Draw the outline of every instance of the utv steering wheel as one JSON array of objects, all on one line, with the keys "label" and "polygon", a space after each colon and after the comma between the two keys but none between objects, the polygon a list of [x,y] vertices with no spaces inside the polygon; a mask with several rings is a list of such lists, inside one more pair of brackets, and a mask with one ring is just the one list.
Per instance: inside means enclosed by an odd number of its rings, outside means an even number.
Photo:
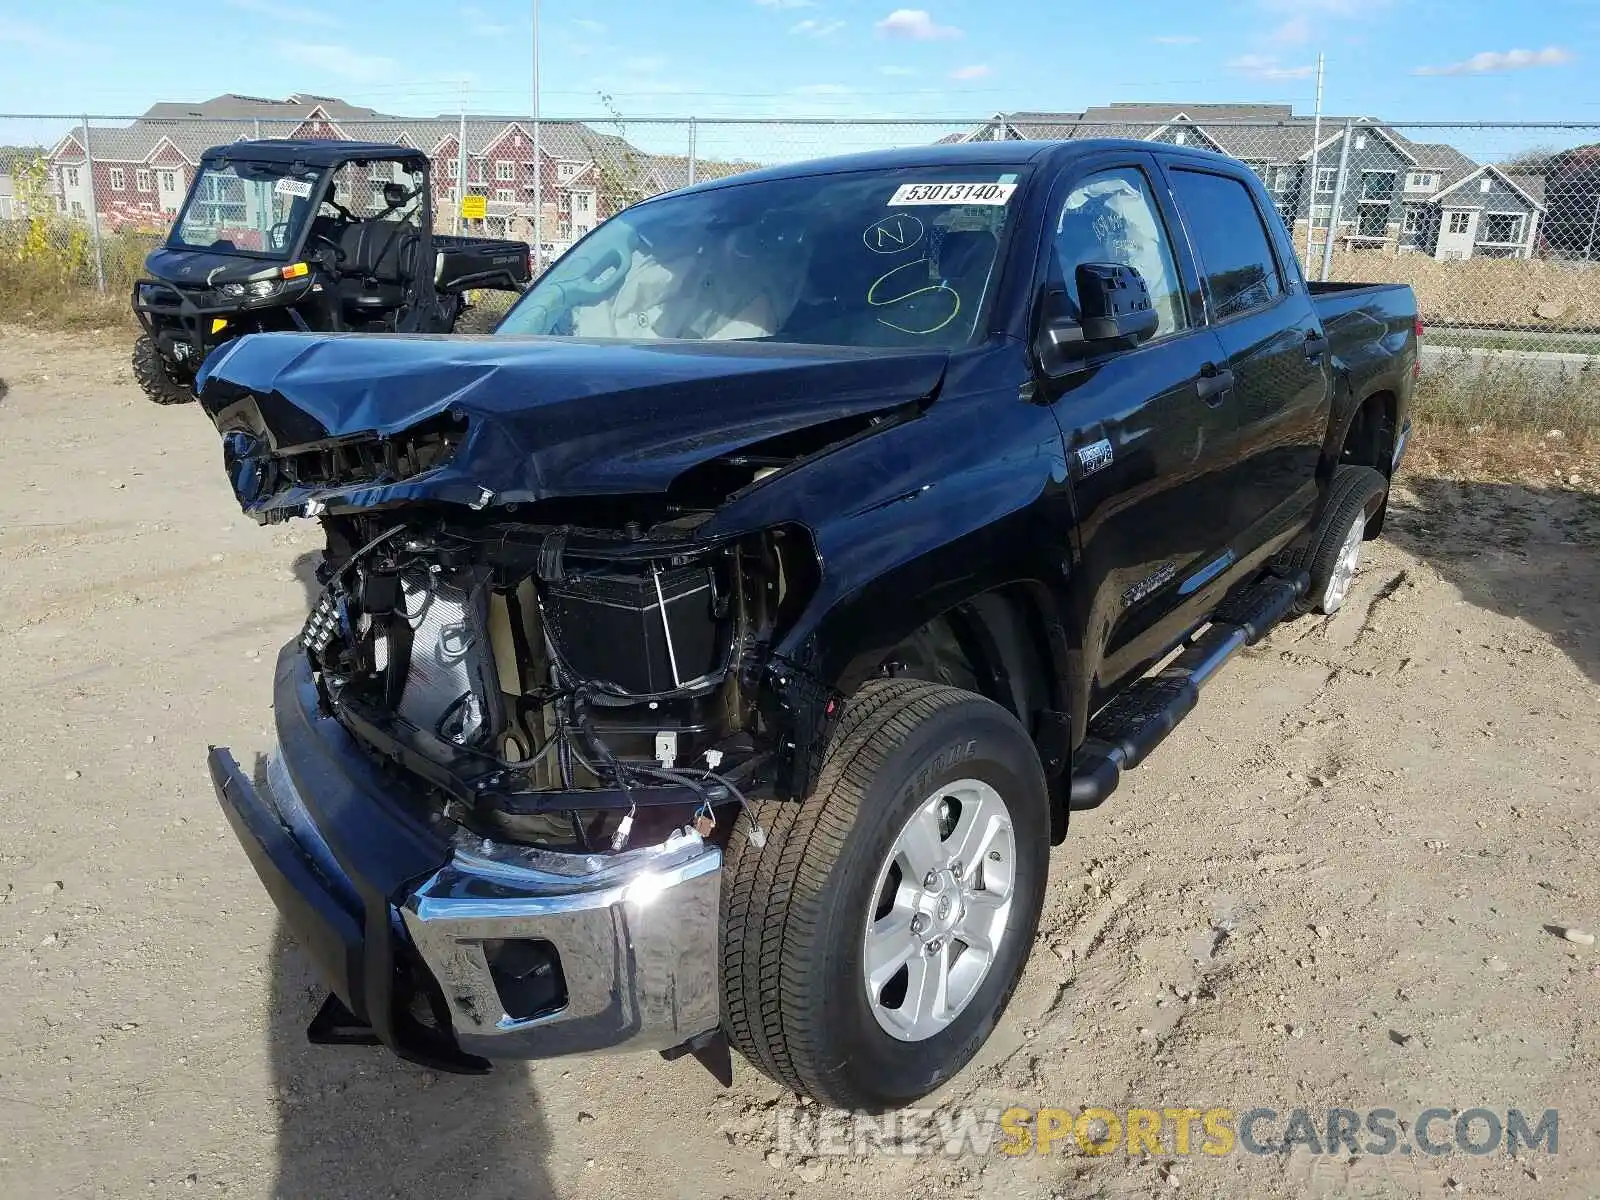
[{"label": "utv steering wheel", "polygon": [[319,233],[313,233],[308,236],[308,244],[320,243],[330,249],[334,256],[335,265],[341,265],[348,257],[346,252],[339,242],[325,234]]}]

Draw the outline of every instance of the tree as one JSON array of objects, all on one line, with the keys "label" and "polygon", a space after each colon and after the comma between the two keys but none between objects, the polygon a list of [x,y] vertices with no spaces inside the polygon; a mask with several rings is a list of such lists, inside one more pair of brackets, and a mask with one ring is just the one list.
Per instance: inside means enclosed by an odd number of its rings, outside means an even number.
[{"label": "tree", "polygon": [[1543,241],[1548,250],[1560,256],[1589,259],[1600,259],[1600,144],[1591,144],[1554,154],[1548,159],[1545,177],[1545,196],[1546,214],[1543,224]]},{"label": "tree", "polygon": [[1551,160],[1557,157],[1561,152],[1557,146],[1543,145],[1528,148],[1510,156],[1498,165],[1509,174],[1534,175],[1546,175]]}]

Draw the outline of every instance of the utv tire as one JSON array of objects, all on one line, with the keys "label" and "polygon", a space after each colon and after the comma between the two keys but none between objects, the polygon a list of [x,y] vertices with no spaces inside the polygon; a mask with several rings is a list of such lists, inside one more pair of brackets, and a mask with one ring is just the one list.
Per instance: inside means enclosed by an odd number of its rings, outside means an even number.
[{"label": "utv tire", "polygon": [[[1050,831],[1048,793],[1038,754],[1023,727],[1003,707],[974,694],[927,682],[877,680],[864,685],[844,707],[814,794],[801,802],[769,801],[753,806],[766,843],[752,844],[749,817],[741,815],[731,835],[722,883],[722,1025],[743,1057],[785,1087],[840,1108],[885,1109],[921,1098],[955,1075],[986,1041],[1013,993],[1035,937],[1045,888]],[[866,961],[871,953],[882,985],[869,995]],[[944,864],[915,879],[919,858]],[[930,1022],[912,1030],[914,1015],[927,1009]],[[976,861],[950,863],[958,851]]]},{"label": "utv tire", "polygon": [[132,365],[134,376],[144,392],[153,402],[163,405],[183,404],[196,399],[192,387],[175,374],[170,366],[159,352],[152,338],[148,334],[137,338],[132,355]]},{"label": "utv tire", "polygon": [[1345,465],[1336,468],[1327,505],[1314,533],[1295,564],[1310,574],[1310,588],[1300,607],[1302,612],[1313,610],[1330,615],[1338,611],[1347,596],[1359,562],[1361,547],[1372,519],[1382,505],[1388,489],[1388,482],[1381,473],[1370,467]]}]

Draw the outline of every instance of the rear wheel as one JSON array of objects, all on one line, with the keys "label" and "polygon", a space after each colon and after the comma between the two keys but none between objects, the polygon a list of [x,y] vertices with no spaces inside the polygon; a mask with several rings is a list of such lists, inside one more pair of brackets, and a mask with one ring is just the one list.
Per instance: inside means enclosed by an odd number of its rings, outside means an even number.
[{"label": "rear wheel", "polygon": [[1384,476],[1373,468],[1362,466],[1341,466],[1336,469],[1327,506],[1314,534],[1301,556],[1298,565],[1309,572],[1311,583],[1303,608],[1332,615],[1342,607],[1355,577],[1368,525],[1382,504],[1388,485]]},{"label": "rear wheel", "polygon": [[1042,904],[1049,842],[1048,794],[1038,756],[1028,735],[1008,711],[978,695],[919,681],[875,681],[864,686],[845,709],[814,795],[802,802],[768,802],[755,807],[767,841],[760,848],[749,841],[749,821],[741,817],[731,839],[723,883],[722,966],[724,1025],[741,1054],[781,1084],[839,1107],[875,1109],[903,1104],[927,1094],[959,1071],[984,1043],[1009,1001],[1031,948]]},{"label": "rear wheel", "polygon": [[132,367],[135,378],[147,396],[157,404],[168,405],[186,403],[195,398],[190,384],[177,373],[160,353],[153,339],[148,334],[137,338],[132,354]]}]

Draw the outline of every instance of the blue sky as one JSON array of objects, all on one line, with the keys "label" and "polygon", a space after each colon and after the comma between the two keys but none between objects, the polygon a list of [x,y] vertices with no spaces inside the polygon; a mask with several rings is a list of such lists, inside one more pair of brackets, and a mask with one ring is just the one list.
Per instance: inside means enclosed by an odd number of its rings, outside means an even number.
[{"label": "blue sky", "polygon": [[[1070,109],[1117,100],[1281,101],[1309,113],[1313,95],[1310,65],[1319,49],[1327,54],[1327,110],[1403,119],[1592,120],[1600,124],[1600,1],[1560,0],[1518,4],[1480,0],[1250,0],[1073,4],[1051,0],[795,0],[543,0],[543,103],[548,116],[601,113],[603,91],[623,115],[969,117],[1009,109]],[[464,95],[472,111],[523,112],[530,89],[530,3],[382,0],[357,7],[304,0],[218,0],[186,5],[57,0],[0,14],[0,111],[139,112],[158,99],[198,99],[227,90],[277,97],[296,91],[330,94],[410,116],[455,110]]]}]

